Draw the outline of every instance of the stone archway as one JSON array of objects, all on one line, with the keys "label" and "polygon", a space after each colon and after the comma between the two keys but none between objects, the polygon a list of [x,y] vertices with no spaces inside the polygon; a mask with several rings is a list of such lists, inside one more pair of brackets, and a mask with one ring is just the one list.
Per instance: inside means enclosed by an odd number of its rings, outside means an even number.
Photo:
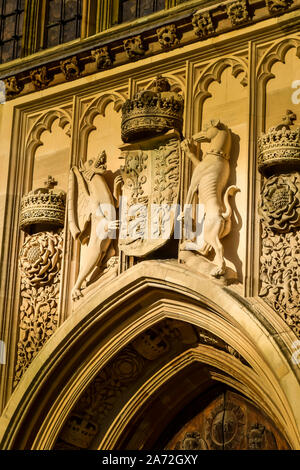
[{"label": "stone archway", "polygon": [[[101,436],[93,431],[93,443],[88,443],[93,447],[112,449],[119,445],[121,435],[137,418],[152,397],[174,377],[194,364],[209,370],[209,379],[227,386],[244,395],[271,420],[291,448],[300,448],[299,430],[300,416],[296,406],[298,389],[296,378],[286,357],[261,320],[261,315],[234,292],[219,286],[206,279],[204,283],[199,276],[172,262],[146,261],[133,267],[108,284],[90,294],[74,313],[55,333],[30,365],[11,398],[0,420],[1,449],[53,449],[72,415],[73,410],[99,375],[125,352],[129,355],[131,346],[151,329],[156,330],[164,322],[181,322],[191,330],[197,330],[197,341],[179,346],[173,355],[166,355],[167,360],[139,382],[113,413],[109,409],[110,421],[106,423]],[[128,362],[119,369],[123,375],[132,375]],[[83,418],[87,422],[87,416],[77,416],[73,422],[74,426],[81,427]],[[210,338],[210,344],[200,340],[201,334]],[[171,341],[167,335],[165,341]]]}]

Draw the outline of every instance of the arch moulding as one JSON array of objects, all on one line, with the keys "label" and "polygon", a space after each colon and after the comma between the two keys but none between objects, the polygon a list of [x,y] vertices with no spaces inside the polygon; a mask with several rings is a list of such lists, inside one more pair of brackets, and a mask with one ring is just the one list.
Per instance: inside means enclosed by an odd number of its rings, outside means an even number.
[{"label": "arch moulding", "polygon": [[[232,383],[240,381],[242,391],[247,391],[250,397],[267,412],[294,450],[300,448],[300,410],[297,406],[299,385],[295,374],[284,353],[265,326],[244,299],[240,301],[237,294],[233,295],[228,288],[223,288],[215,283],[199,276],[174,262],[144,261],[128,270],[115,279],[90,292],[77,306],[74,312],[56,331],[30,365],[10,399],[0,419],[0,448],[5,449],[51,449],[65,422],[78,399],[94,378],[113,357],[144,331],[165,318],[180,320],[204,328],[225,341],[241,355],[251,366],[242,365],[233,356],[228,366],[219,353],[211,360],[208,350],[203,347],[188,356],[200,362],[218,361],[219,368],[223,366],[224,372],[233,371]],[[129,420],[133,413],[127,413]],[[285,349],[292,348],[286,344]]]}]

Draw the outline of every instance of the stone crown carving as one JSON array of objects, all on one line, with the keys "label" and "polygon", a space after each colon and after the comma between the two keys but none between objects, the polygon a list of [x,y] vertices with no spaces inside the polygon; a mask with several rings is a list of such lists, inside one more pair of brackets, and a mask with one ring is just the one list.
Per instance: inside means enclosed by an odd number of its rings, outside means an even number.
[{"label": "stone crown carving", "polygon": [[134,141],[158,134],[164,133],[171,129],[176,129],[181,133],[183,121],[183,116],[184,102],[182,97],[176,92],[170,91],[170,85],[167,79],[159,75],[154,81],[151,90],[143,90],[135,95],[132,99],[127,99],[122,108],[122,123],[121,130],[122,139],[125,143]]},{"label": "stone crown carving", "polygon": [[65,193],[62,191],[57,191],[53,190],[53,186],[58,183],[52,178],[48,176],[48,181],[44,183],[46,187],[33,190],[23,197],[21,203],[20,228],[25,231],[26,231],[33,225],[41,224],[51,228],[64,226],[65,206]]},{"label": "stone crown carving", "polygon": [[258,148],[259,152],[258,157],[258,167],[260,172],[266,176],[268,176],[274,172],[281,168],[288,169],[300,169],[300,127],[294,125],[294,122],[297,116],[291,111],[287,111],[286,116],[282,117],[284,122],[275,127],[270,128],[266,134],[262,134],[258,141]]}]

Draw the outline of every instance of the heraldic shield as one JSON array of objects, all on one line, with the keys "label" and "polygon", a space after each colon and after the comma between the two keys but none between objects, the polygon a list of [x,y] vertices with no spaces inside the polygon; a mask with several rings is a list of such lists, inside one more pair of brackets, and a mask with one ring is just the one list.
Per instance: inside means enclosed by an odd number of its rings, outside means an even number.
[{"label": "heraldic shield", "polygon": [[125,158],[125,165],[121,167],[121,175],[123,180],[122,195],[120,207],[120,224],[119,249],[127,256],[144,257],[163,246],[174,234],[174,229],[179,211],[178,203],[180,188],[180,182],[181,160],[180,133],[173,129],[164,134],[129,144],[124,144],[121,148],[121,158]]}]

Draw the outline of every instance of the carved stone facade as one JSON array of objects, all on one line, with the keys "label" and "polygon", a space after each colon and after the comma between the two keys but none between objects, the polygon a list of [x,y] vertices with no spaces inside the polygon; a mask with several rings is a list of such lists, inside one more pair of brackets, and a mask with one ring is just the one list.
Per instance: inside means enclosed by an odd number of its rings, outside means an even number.
[{"label": "carved stone facade", "polygon": [[300,140],[299,127],[294,126],[295,114],[289,110],[283,120],[283,124],[269,130],[267,134],[262,135],[259,141],[260,157],[260,171],[267,176],[262,189],[259,210],[262,221],[262,252],[260,260],[261,265],[260,272],[261,287],[259,295],[264,298],[267,302],[286,322],[300,338],[300,286],[298,281],[300,273],[299,254],[300,196],[300,174],[296,171],[289,173],[287,171],[300,167],[300,154],[299,150]]},{"label": "carved stone facade", "polygon": [[15,387],[34,358],[57,328],[59,319],[58,316],[59,294],[63,244],[63,231],[57,233],[49,232],[43,232],[32,235],[27,235],[24,244],[20,253],[19,264],[21,276],[21,296],[19,334],[19,338],[17,346],[17,357],[15,371],[14,385]]},{"label": "carved stone facade", "polygon": [[[112,450],[160,449],[179,450],[300,449],[299,373],[300,353],[300,250],[300,127],[295,120],[300,103],[299,50],[300,0],[265,2],[258,0],[152,2],[167,8],[122,24],[116,6],[119,2],[82,2],[81,35],[76,40],[40,51],[42,31],[30,28],[35,20],[26,10],[23,43],[35,53],[0,65],[0,113],[1,161],[0,184],[0,449],[95,449]],[[290,107],[280,124],[281,112]],[[26,9],[34,2],[25,1]]]},{"label": "carved stone facade", "polygon": [[[64,449],[66,444],[72,448],[90,448],[96,435],[103,432],[101,428],[113,412],[120,404],[130,389],[140,382],[148,367],[154,367],[155,361],[162,360],[173,354],[176,349],[195,347],[203,342],[203,335],[209,338],[209,333],[204,330],[199,331],[191,326],[179,321],[167,320],[146,331],[136,339],[110,362],[100,375],[96,377],[80,399],[73,410],[68,421],[65,425],[56,444],[55,449]],[[194,450],[205,448],[205,442],[194,435],[185,436],[185,438],[180,447],[183,450]],[[211,339],[211,345],[213,340],[222,343],[220,338],[215,337]]]}]

